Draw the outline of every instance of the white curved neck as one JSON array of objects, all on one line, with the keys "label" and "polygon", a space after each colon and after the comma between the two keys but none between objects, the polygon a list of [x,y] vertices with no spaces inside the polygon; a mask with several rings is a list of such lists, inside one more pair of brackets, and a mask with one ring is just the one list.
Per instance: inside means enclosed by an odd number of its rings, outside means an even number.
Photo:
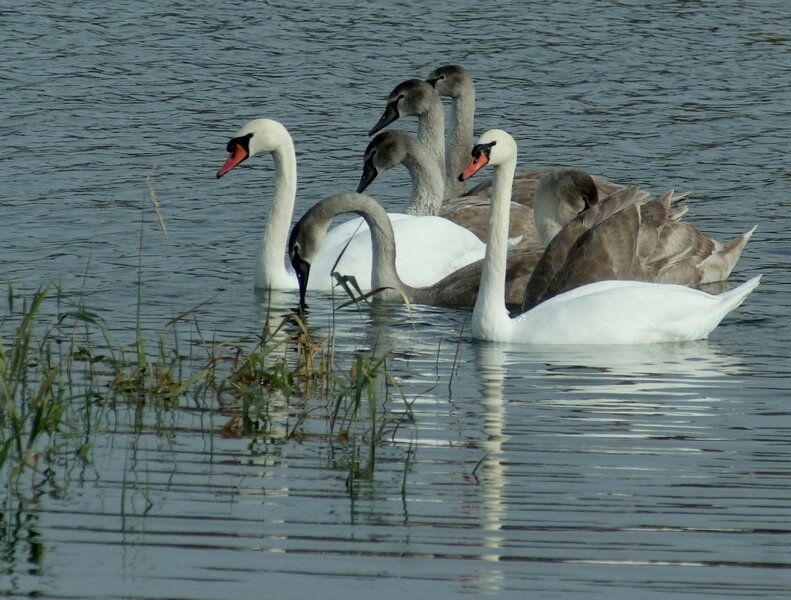
[{"label": "white curved neck", "polygon": [[443,173],[436,165],[431,155],[424,145],[416,141],[410,145],[403,161],[404,166],[408,169],[412,183],[412,192],[408,207],[405,212],[414,215],[435,215],[439,214],[444,195]]},{"label": "white curved neck", "polygon": [[257,261],[254,282],[256,288],[287,289],[296,286],[295,276],[285,268],[285,254],[288,234],[290,227],[296,195],[297,181],[297,171],[295,151],[292,140],[287,140],[272,153],[275,169],[275,185],[273,202],[269,220],[262,235],[260,252]]},{"label": "white curved neck", "polygon": [[515,155],[511,160],[495,167],[492,179],[491,207],[485,255],[480,287],[473,311],[471,324],[473,336],[480,339],[503,339],[502,331],[509,327],[510,319],[505,304],[505,286],[511,188],[516,164]]},{"label": "white curved neck", "polygon": [[449,150],[446,157],[445,184],[445,197],[457,197],[463,194],[465,183],[458,181],[458,176],[469,163],[472,146],[475,108],[475,93],[473,89],[453,98],[451,107],[452,115],[452,127],[449,138]]},{"label": "white curved neck", "polygon": [[437,102],[432,104],[430,108],[425,112],[418,115],[418,121],[417,138],[428,148],[440,170],[444,172],[445,166],[444,113],[441,101],[437,98]]}]

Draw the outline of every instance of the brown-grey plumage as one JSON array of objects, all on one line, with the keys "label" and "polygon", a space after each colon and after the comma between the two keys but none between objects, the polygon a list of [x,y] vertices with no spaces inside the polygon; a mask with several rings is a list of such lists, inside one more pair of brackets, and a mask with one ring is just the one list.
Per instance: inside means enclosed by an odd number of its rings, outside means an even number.
[{"label": "brown-grey plumage", "polygon": [[[402,130],[393,129],[377,133],[365,149],[363,172],[357,192],[363,192],[379,173],[402,164],[410,173],[412,185],[411,195],[406,212],[410,214],[430,214],[443,217],[471,231],[482,241],[486,241],[491,203],[489,196],[465,196],[443,199],[443,189],[442,172],[432,160],[425,146],[413,135]],[[509,238],[521,238],[519,246],[529,248],[541,248],[531,208],[512,201],[510,213]]]},{"label": "brown-grey plumage", "polygon": [[[478,261],[456,271],[430,287],[417,288],[406,285],[399,277],[395,265],[396,251],[392,226],[384,209],[372,197],[359,193],[345,193],[332,196],[319,202],[306,212],[293,228],[288,242],[288,254],[294,268],[300,275],[301,296],[303,300],[311,259],[317,251],[324,234],[335,217],[344,213],[355,213],[365,219],[372,233],[373,256],[372,273],[372,288],[381,290],[372,297],[374,301],[402,302],[406,299],[409,303],[461,307],[468,307],[474,304],[479,287],[483,261]],[[507,291],[508,303],[518,307],[522,299],[529,274],[542,253],[538,250],[512,249],[509,254],[508,267],[509,279],[513,282]]]},{"label": "brown-grey plumage", "polygon": [[402,116],[418,116],[417,136],[426,146],[440,169],[445,170],[444,123],[444,115],[442,102],[433,87],[422,79],[410,79],[397,85],[388,96],[385,110],[377,123],[369,130],[369,135],[373,135]]},{"label": "brown-grey plumage", "polygon": [[[674,283],[693,287],[727,278],[755,228],[751,228],[724,245],[708,237],[693,225],[678,221],[687,209],[673,205],[680,198],[671,190],[658,199],[637,187],[630,187],[619,191],[593,204],[568,222],[550,241],[527,286],[522,308],[526,310],[553,296],[588,283],[611,279],[634,280],[662,283]],[[572,179],[567,172],[563,185],[554,184],[554,189],[561,189],[572,197],[580,193],[574,191],[577,185],[589,189],[592,182],[581,177],[578,171]],[[556,179],[564,179],[562,172],[553,174]]]},{"label": "brown-grey plumage", "polygon": [[[418,118],[417,138],[425,145],[444,173],[445,189],[442,197],[448,198],[457,197],[463,192],[458,183],[458,175],[468,162],[472,139],[475,104],[474,99],[475,89],[469,74],[459,65],[449,65],[433,71],[428,81],[409,79],[397,85],[389,95],[384,113],[368,135],[376,133],[400,117],[414,116]],[[542,177],[551,171],[550,169],[530,169],[517,172],[513,180],[511,200],[532,208],[535,189]],[[453,98],[453,118],[454,128],[449,137],[449,148],[445,150],[445,124],[442,100],[440,94]],[[598,176],[594,176],[601,198],[622,187]],[[464,195],[489,197],[491,193],[491,180],[485,180],[468,191]],[[438,79],[444,72],[445,78]]]}]

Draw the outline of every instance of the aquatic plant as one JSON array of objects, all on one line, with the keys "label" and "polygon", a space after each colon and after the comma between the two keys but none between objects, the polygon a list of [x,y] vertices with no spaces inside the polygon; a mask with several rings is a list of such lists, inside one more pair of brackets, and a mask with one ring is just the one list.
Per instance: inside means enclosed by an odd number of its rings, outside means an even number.
[{"label": "aquatic plant", "polygon": [[[0,471],[6,476],[10,488],[14,488],[21,474],[29,469],[35,474],[46,478],[52,466],[73,459],[88,460],[91,445],[91,435],[97,419],[96,408],[101,403],[103,395],[94,373],[95,362],[103,359],[89,350],[91,333],[83,325],[96,320],[87,313],[65,313],[53,318],[43,311],[44,303],[53,293],[53,285],[48,285],[34,293],[30,299],[23,296],[21,309],[16,312],[14,287],[8,282],[8,311],[0,320]],[[35,487],[40,481],[34,476],[32,482]]]},{"label": "aquatic plant", "polygon": [[[388,372],[386,366],[387,356],[378,357],[367,354],[358,354],[340,385],[336,396],[330,421],[330,435],[333,442],[346,444],[349,448],[347,488],[353,494],[357,480],[372,480],[375,469],[377,447],[388,438],[393,439],[401,424],[415,422],[411,404],[403,395],[396,381]],[[390,390],[394,391],[402,401],[403,411],[391,410],[388,405]],[[363,448],[367,449],[367,455],[363,455]]]}]

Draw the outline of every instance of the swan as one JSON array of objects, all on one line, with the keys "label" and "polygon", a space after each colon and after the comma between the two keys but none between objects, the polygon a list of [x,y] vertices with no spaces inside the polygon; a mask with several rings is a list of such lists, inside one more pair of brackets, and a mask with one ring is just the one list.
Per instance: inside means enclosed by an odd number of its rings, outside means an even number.
[{"label": "swan", "polygon": [[536,344],[638,344],[687,341],[706,338],[727,313],[739,306],[760,281],[760,275],[725,293],[713,295],[681,285],[638,281],[608,280],[586,284],[555,296],[514,318],[510,317],[503,303],[507,246],[507,205],[516,164],[517,150],[513,138],[503,130],[492,129],[483,134],[473,149],[473,159],[459,177],[466,180],[486,163],[493,166],[492,207],[486,253],[480,285],[471,320],[471,334],[476,339],[498,342]]},{"label": "swan", "polygon": [[[284,260],[287,238],[296,196],[297,174],[296,157],[292,138],[286,128],[278,122],[270,119],[256,119],[245,124],[227,144],[229,156],[217,173],[218,179],[252,156],[265,153],[271,154],[275,164],[275,189],[270,217],[264,230],[254,278],[255,288],[278,289],[300,289],[296,274],[286,267]],[[404,279],[412,285],[423,286],[432,284],[465,265],[482,258],[486,247],[474,234],[444,219],[437,217],[390,214],[400,252],[398,265]],[[323,244],[314,261],[313,270],[316,275],[311,280],[311,289],[332,290],[335,281],[331,275],[338,256],[344,253],[334,270],[344,275],[354,276],[360,289],[367,290],[371,288],[371,245],[367,227],[360,227],[361,220],[341,224],[328,233]]]},{"label": "swan", "polygon": [[435,89],[428,83],[420,79],[409,79],[396,86],[389,94],[384,112],[375,125],[369,130],[368,135],[373,135],[402,116],[418,116],[418,125],[417,136],[420,141],[425,144],[440,169],[444,172],[445,168],[444,123],[444,108]]},{"label": "swan", "polygon": [[[442,100],[430,82],[419,79],[409,79],[397,85],[388,96],[386,108],[378,121],[369,131],[369,135],[373,135],[399,118],[409,116],[417,116],[418,120],[417,137],[427,148],[445,174],[445,198],[454,198],[460,195],[457,175],[465,167],[472,141],[472,128],[464,128],[463,132],[453,133],[451,137],[452,145],[448,153],[454,160],[451,170],[447,170],[445,164],[445,124]],[[531,169],[518,172],[513,182],[512,200],[532,208],[535,189],[542,177],[549,173],[551,169]],[[474,103],[457,102],[455,111],[457,116],[454,121],[467,121],[471,124],[474,117]],[[593,176],[601,197],[606,196],[622,187],[598,176]],[[490,196],[491,181],[485,181],[465,193],[472,196]],[[442,90],[447,88],[440,82],[454,81],[453,77],[434,81]],[[466,136],[467,142],[452,142],[461,138],[462,134]],[[468,89],[472,84],[468,74],[469,84]],[[456,185],[450,182],[456,180]]]},{"label": "swan", "polygon": [[[464,196],[443,201],[443,177],[441,169],[435,164],[425,146],[414,136],[406,131],[391,129],[377,134],[368,145],[364,153],[363,170],[357,192],[361,193],[384,171],[403,164],[410,173],[412,187],[407,213],[438,215],[472,231],[478,238],[485,241],[490,205],[489,196]],[[509,234],[510,238],[520,238],[519,245],[540,248],[539,236],[533,218],[533,210],[521,204],[511,202],[510,207]]]},{"label": "swan", "polygon": [[[693,225],[679,221],[687,209],[672,205],[681,197],[670,191],[657,200],[637,186],[621,189],[602,200],[598,199],[595,185],[589,174],[577,169],[560,169],[550,172],[540,183],[536,191],[534,211],[537,225],[546,248],[527,285],[522,307],[526,310],[559,293],[594,281],[608,279],[629,279],[679,284],[693,287],[727,279],[756,227],[751,228],[724,244],[708,237]],[[465,172],[468,178],[486,165],[498,139],[500,143],[496,154],[516,145],[511,135],[499,130],[489,136],[495,144],[486,148],[477,146],[474,161]]]},{"label": "swan", "polygon": [[457,175],[461,172],[468,162],[473,143],[475,104],[475,89],[471,76],[461,65],[445,65],[434,70],[430,73],[426,81],[433,86],[440,97],[451,97],[451,126],[448,136],[446,151],[446,190],[449,196],[458,196],[463,194],[464,188],[464,182],[459,181]]},{"label": "swan", "polygon": [[[480,280],[483,262],[479,260],[455,271],[433,285],[425,287],[415,287],[408,285],[401,280],[396,265],[396,246],[392,225],[381,205],[368,195],[349,192],[328,197],[311,207],[293,227],[288,244],[288,255],[300,282],[300,298],[303,303],[317,253],[322,245],[324,236],[334,218],[343,213],[357,213],[367,222],[372,233],[373,259],[371,279],[373,289],[379,291],[372,298],[377,302],[390,301],[460,307],[469,307],[474,304]],[[513,286],[513,291],[508,292],[512,304],[519,306],[530,273],[541,255],[541,251],[514,248],[510,252],[511,256],[508,267],[509,289]]]},{"label": "swan", "polygon": [[[590,178],[583,170],[560,169],[545,177],[537,188],[534,211],[547,245],[545,253],[532,275],[522,307],[526,310],[557,293],[594,281],[608,279],[632,279],[685,285],[694,287],[727,279],[756,228],[752,227],[723,244],[708,237],[693,225],[680,221],[687,208],[673,205],[680,197],[671,190],[658,199],[637,187],[625,188],[591,205],[572,201],[594,186]],[[557,232],[554,226],[566,218],[559,215],[561,207],[567,216],[577,213]]]}]

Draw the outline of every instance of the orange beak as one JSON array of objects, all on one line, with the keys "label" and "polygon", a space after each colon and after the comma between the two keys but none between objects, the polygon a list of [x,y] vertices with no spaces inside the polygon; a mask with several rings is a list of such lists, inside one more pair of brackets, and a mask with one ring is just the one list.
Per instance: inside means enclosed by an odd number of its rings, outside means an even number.
[{"label": "orange beak", "polygon": [[248,158],[248,152],[242,145],[237,143],[235,146],[233,151],[221,168],[217,172],[216,176],[218,179],[237,166],[246,159]]},{"label": "orange beak", "polygon": [[489,162],[488,156],[483,152],[477,155],[458,177],[459,181],[464,181],[470,178]]}]

